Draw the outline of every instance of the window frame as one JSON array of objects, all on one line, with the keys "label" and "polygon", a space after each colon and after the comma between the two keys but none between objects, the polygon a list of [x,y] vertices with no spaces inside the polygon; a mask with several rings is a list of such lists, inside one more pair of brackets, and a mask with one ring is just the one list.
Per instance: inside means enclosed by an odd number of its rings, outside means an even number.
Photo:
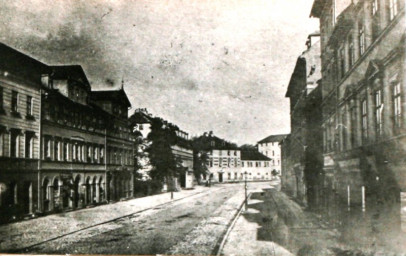
[{"label": "window frame", "polygon": [[402,123],[402,87],[400,82],[397,78],[396,74],[391,80],[390,85],[391,83],[392,94],[392,98],[393,118],[393,124],[394,132],[396,133],[401,128],[403,124]]},{"label": "window frame", "polygon": [[381,88],[379,88],[374,91],[374,100],[375,106],[374,104],[375,110],[374,108],[375,120],[375,127],[376,137],[378,138],[382,136],[383,134],[383,106],[384,108],[383,99],[383,89]]},{"label": "window frame", "polygon": [[11,111],[14,113],[18,113],[18,109],[19,93],[17,91],[13,90],[12,89],[11,107]]},{"label": "window frame", "polygon": [[368,138],[368,103],[366,98],[365,98],[361,100],[360,109],[361,107],[361,126],[362,140],[365,142]]}]

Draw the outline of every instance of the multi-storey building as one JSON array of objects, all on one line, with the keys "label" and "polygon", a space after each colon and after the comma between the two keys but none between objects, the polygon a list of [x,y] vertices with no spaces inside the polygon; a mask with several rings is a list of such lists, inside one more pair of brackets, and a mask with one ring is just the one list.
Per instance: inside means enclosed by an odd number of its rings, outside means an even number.
[{"label": "multi-storey building", "polygon": [[404,163],[406,138],[405,127],[406,123],[405,84],[405,20],[404,1],[392,0],[363,0],[353,1],[315,0],[311,12],[311,16],[319,18],[321,35],[322,91],[322,118],[324,159],[323,168],[326,175],[325,186],[328,190],[330,214],[344,208],[340,204],[348,205],[344,209],[352,209],[359,206],[359,211],[368,212],[373,210],[389,212],[395,217],[385,219],[389,222],[399,223],[399,203],[406,190],[406,172]]},{"label": "multi-storey building", "polygon": [[91,102],[102,109],[108,114],[105,115],[106,131],[106,179],[109,186],[109,190],[107,194],[107,199],[112,200],[116,200],[120,198],[127,198],[133,196],[134,188],[134,148],[135,139],[131,129],[130,122],[128,118],[128,111],[131,107],[131,103],[129,101],[123,88],[113,91],[109,90],[97,91],[91,91]]},{"label": "multi-storey building", "polygon": [[[1,58],[0,97],[1,107],[0,112],[0,165],[2,170],[0,174],[0,208],[1,222],[27,215],[80,208],[85,206],[132,196],[133,186],[133,150],[134,140],[130,132],[127,116],[127,111],[130,104],[123,90],[115,91],[92,92],[91,87],[81,66],[76,65],[62,66],[48,66],[0,43],[0,54]],[[112,113],[103,107],[110,105],[113,109]],[[114,108],[121,108],[116,113]]]},{"label": "multi-storey building", "polygon": [[0,223],[7,220],[18,214],[31,214],[39,210],[37,191],[40,185],[38,182],[38,177],[40,150],[40,124],[41,116],[40,112],[41,106],[41,74],[45,73],[49,70],[46,65],[26,55],[0,43],[0,156]]},{"label": "multi-storey building", "polygon": [[281,165],[281,149],[279,143],[285,138],[287,134],[280,134],[278,135],[271,135],[257,142],[258,151],[262,154],[272,159],[271,162],[271,166],[272,170],[276,170],[280,176],[282,170]]},{"label": "multi-storey building", "polygon": [[322,177],[321,172],[322,153],[320,147],[322,141],[321,124],[321,110],[320,106],[321,98],[321,87],[317,83],[321,77],[320,48],[319,33],[309,34],[306,44],[307,48],[299,57],[297,61],[289,83],[286,95],[290,100],[290,109],[291,131],[289,138],[281,144],[284,148],[283,152],[282,179],[283,189],[304,203],[308,203],[310,207],[315,207],[319,198],[320,192],[319,179]]},{"label": "multi-storey building", "polygon": [[235,144],[214,136],[211,131],[210,133],[206,133],[194,140],[195,148],[207,154],[209,158],[208,165],[208,174],[203,174],[202,180],[206,180],[209,179],[214,182],[228,182],[241,181],[247,178],[247,180],[268,180],[272,179],[272,172],[271,159],[256,150],[243,150],[239,148]]}]

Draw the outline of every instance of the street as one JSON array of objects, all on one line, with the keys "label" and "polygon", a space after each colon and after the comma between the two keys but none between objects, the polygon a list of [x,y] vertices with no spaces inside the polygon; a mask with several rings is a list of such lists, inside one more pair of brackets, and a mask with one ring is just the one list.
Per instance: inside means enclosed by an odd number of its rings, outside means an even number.
[{"label": "street", "polygon": [[[124,213],[122,218],[118,217],[113,220],[93,225],[89,228],[84,228],[60,234],[55,233],[55,237],[46,237],[30,246],[24,241],[24,234],[16,234],[13,236],[22,238],[18,248],[12,247],[5,247],[4,243],[0,243],[0,247],[3,252],[23,253],[70,254],[193,254],[213,254],[229,224],[244,201],[244,183],[228,184],[216,185],[201,192],[176,201],[156,206],[140,212],[128,215]],[[268,181],[263,183],[249,183],[248,190],[252,191],[271,186]],[[106,207],[106,214],[110,205],[105,205],[88,210],[81,219],[92,218],[92,209],[96,212],[97,208]],[[71,225],[77,225],[78,219],[72,218]],[[132,204],[139,199],[133,199],[123,203]],[[65,214],[65,219],[76,215],[72,214]],[[58,223],[50,223],[48,228],[53,227]],[[37,233],[36,237],[42,237],[41,233]],[[159,196],[170,196],[168,193]],[[21,233],[26,231],[21,229]],[[36,220],[28,220],[28,222]]]}]

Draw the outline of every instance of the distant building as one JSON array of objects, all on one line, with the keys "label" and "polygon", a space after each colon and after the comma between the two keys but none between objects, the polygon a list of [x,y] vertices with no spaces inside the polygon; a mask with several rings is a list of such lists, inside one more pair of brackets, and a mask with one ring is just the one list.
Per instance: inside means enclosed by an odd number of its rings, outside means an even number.
[{"label": "distant building", "polygon": [[236,144],[232,143],[213,135],[211,131],[202,135],[194,140],[195,147],[208,154],[209,158],[208,167],[208,173],[203,175],[202,179],[205,180],[209,179],[213,182],[231,182],[242,181],[246,178],[249,180],[272,180],[272,175],[271,158],[269,158],[255,150],[241,150]]},{"label": "distant building", "polygon": [[281,166],[281,149],[279,143],[288,135],[286,134],[280,134],[278,135],[271,135],[257,142],[258,151],[262,154],[272,159],[271,161],[271,165],[270,166],[272,170],[276,170],[280,176],[282,170]]}]

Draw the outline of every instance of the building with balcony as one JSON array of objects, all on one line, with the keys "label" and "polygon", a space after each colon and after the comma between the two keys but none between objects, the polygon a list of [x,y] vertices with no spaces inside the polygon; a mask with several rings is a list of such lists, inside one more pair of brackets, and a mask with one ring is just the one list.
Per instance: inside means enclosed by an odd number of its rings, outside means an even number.
[{"label": "building with balcony", "polygon": [[406,191],[406,172],[404,163],[406,139],[405,127],[406,123],[405,84],[405,18],[404,1],[390,0],[327,1],[323,0],[315,0],[310,15],[319,19],[321,36],[322,94],[323,163],[323,169],[326,178],[323,185],[326,190],[327,201],[326,206],[329,214],[333,215],[343,209],[360,212],[373,213],[380,220],[393,227],[400,227],[400,201]]}]

